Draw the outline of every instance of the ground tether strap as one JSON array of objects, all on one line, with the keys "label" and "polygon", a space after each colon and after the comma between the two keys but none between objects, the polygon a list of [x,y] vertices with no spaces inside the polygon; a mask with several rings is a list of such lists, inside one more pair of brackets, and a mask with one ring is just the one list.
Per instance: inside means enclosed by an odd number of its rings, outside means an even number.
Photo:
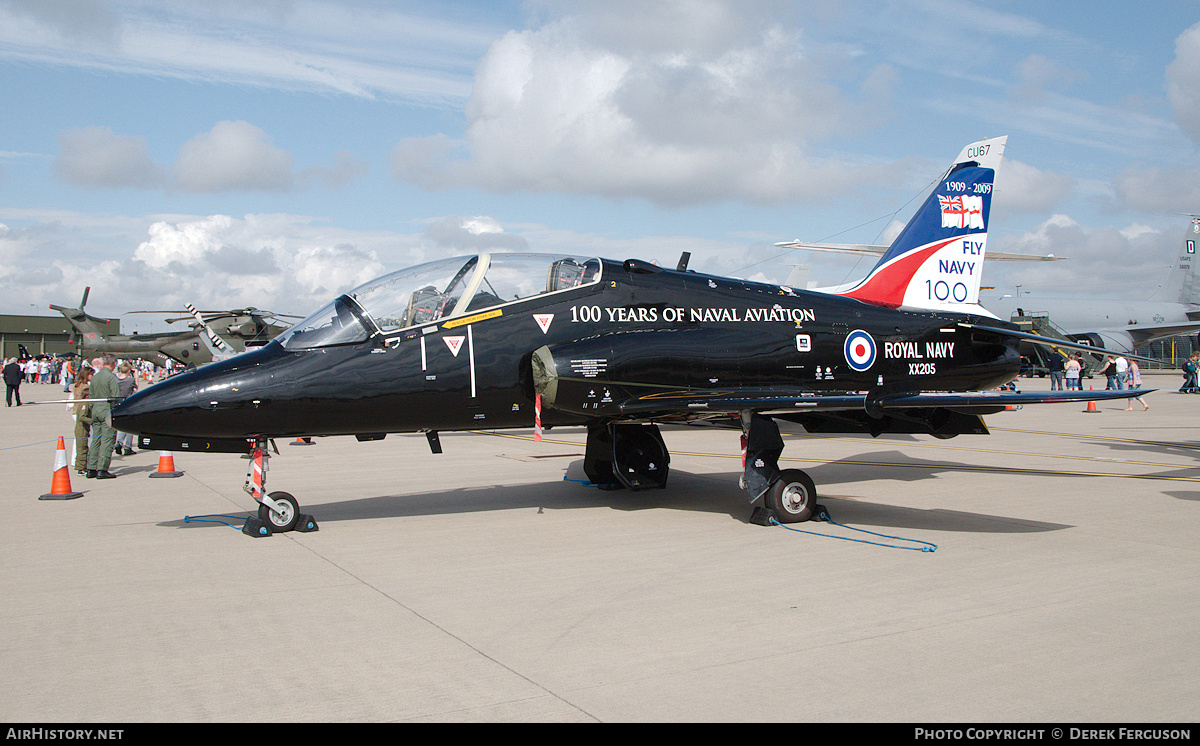
[{"label": "ground tether strap", "polygon": [[221,518],[228,518],[234,520],[239,520],[244,521],[250,516],[236,516],[220,514],[211,514],[200,516],[184,516],[184,523],[195,522],[219,523],[240,530],[243,526],[237,526],[222,520],[218,520]]},{"label": "ground tether strap", "polygon": [[920,540],[887,535],[849,526],[835,522],[829,515],[827,510],[822,507],[813,517],[814,520],[824,521],[843,528],[861,532],[888,539],[925,545],[917,547],[889,544],[867,540],[822,533],[792,527],[778,522],[773,516],[770,520],[771,524],[793,531],[831,538],[891,548],[904,549],[913,551],[930,552],[936,551],[938,545]]}]

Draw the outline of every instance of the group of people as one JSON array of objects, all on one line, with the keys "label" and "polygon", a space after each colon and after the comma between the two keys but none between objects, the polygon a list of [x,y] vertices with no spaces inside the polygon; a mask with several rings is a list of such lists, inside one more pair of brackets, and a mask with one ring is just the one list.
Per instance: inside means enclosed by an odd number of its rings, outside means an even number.
[{"label": "group of people", "polygon": [[1048,368],[1051,379],[1051,390],[1082,390],[1081,378],[1085,369],[1081,353],[1073,353],[1065,357],[1057,354],[1051,355],[1048,362]]},{"label": "group of people", "polygon": [[19,387],[23,383],[62,383],[64,392],[68,392],[78,370],[78,364],[70,359],[48,356],[37,358],[31,358],[21,361],[15,357],[4,360],[3,375],[6,386],[6,404],[11,407],[15,398],[16,406],[21,406]]},{"label": "group of people", "polygon": [[88,478],[109,479],[116,477],[109,469],[113,455],[131,455],[137,452],[132,449],[133,435],[126,433],[118,434],[111,424],[111,408],[114,403],[132,394],[138,387],[134,368],[130,362],[118,362],[112,354],[93,359],[90,364],[81,364],[72,388],[72,398],[78,401],[71,405],[75,421],[75,441],[76,447],[75,470]]},{"label": "group of people", "polygon": [[[1059,354],[1051,355],[1048,364],[1051,381],[1051,390],[1082,390],[1082,376],[1084,369],[1082,353],[1078,352],[1064,356]],[[1121,356],[1107,355],[1104,365],[1098,371],[1106,377],[1106,390],[1119,389],[1140,389],[1142,384],[1140,369],[1136,362]],[[1145,411],[1150,407],[1140,396],[1132,396],[1125,411],[1133,411],[1132,405],[1134,400],[1140,403]],[[1193,387],[1195,384],[1196,372],[1200,370],[1200,352],[1193,353]]]}]

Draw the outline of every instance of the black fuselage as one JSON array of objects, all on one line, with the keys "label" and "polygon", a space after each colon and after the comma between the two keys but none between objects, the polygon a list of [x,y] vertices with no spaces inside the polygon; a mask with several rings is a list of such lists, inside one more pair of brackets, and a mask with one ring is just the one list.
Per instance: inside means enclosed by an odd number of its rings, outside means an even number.
[{"label": "black fuselage", "polygon": [[[187,438],[252,438],[532,427],[536,385],[530,359],[539,348],[547,347],[560,368],[557,374],[581,384],[542,408],[544,425],[581,424],[600,418],[620,419],[619,403],[585,391],[589,380],[634,391],[800,388],[815,393],[889,391],[959,391],[991,389],[1015,377],[1020,363],[1014,344],[966,327],[978,317],[892,310],[837,296],[695,273],[664,270],[639,262],[603,261],[599,282],[545,297],[532,297],[385,334],[354,344],[291,350],[277,342],[173,378],[135,394],[114,409],[114,426],[129,433]],[[1008,326],[988,317],[990,326]]]}]

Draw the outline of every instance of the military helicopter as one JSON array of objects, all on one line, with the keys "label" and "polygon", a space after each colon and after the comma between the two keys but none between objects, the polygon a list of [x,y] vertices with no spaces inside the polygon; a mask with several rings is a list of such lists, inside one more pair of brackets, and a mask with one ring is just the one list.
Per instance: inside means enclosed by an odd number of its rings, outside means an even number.
[{"label": "military helicopter", "polygon": [[198,315],[183,311],[136,311],[130,313],[188,313],[188,316],[166,320],[169,324],[188,319],[193,327],[187,331],[125,335],[113,333],[111,320],[90,316],[84,310],[91,288],[86,286],[78,309],[50,304],[49,308],[61,313],[81,336],[85,357],[92,353],[106,353],[152,360],[162,366],[174,361],[187,365],[201,365],[211,362],[214,358],[211,346],[205,340],[218,333],[226,345],[239,353],[249,347],[264,345],[287,328],[286,324],[273,323],[274,319],[302,317],[261,311],[253,308],[228,311],[202,312]]},{"label": "military helicopter", "polygon": [[784,446],[776,420],[795,422],[814,433],[921,433],[943,438],[989,432],[981,417],[1012,405],[1125,398],[1128,392],[1070,391],[1015,392],[995,390],[1020,371],[1019,342],[1040,339],[998,319],[977,304],[994,179],[1006,138],[969,144],[871,273],[859,283],[820,292],[687,271],[687,254],[673,271],[639,259],[495,253],[444,259],[393,272],[341,295],[266,345],[138,392],[113,409],[114,427],[138,435],[143,448],[250,454],[245,488],[259,504],[258,518],[268,532],[315,526],[290,493],[265,491],[270,439],[344,435],[375,441],[390,433],[425,432],[433,453],[441,452],[439,431],[570,426],[587,427],[584,473],[598,486],[636,490],[666,487],[670,457],[657,425],[702,420],[741,428],[745,464],[742,481],[750,502],[783,524],[807,520],[816,511],[817,488],[805,472],[777,466]]}]

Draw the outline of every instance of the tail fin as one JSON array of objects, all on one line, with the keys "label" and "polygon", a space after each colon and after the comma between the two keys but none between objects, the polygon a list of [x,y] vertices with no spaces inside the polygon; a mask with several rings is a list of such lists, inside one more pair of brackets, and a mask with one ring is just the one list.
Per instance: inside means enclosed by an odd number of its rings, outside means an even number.
[{"label": "tail fin", "polygon": [[973,143],[965,147],[939,184],[864,280],[839,294],[868,303],[887,307],[918,310],[966,311],[991,315],[978,306],[978,302],[995,172],[1000,164],[1007,136]]},{"label": "tail fin", "polygon": [[49,308],[62,314],[80,335],[85,345],[107,342],[107,335],[116,331],[112,329],[110,320],[91,316],[84,311],[90,290],[90,286],[85,288],[79,308],[71,308],[50,304]]},{"label": "tail fin", "polygon": [[[1197,246],[1200,242],[1200,215],[1189,215],[1193,221],[1185,237],[1177,262],[1167,280],[1160,290],[1163,300],[1177,300],[1181,303],[1194,306],[1200,303],[1200,280],[1197,276]],[[1151,294],[1152,300],[1160,293]]]}]

